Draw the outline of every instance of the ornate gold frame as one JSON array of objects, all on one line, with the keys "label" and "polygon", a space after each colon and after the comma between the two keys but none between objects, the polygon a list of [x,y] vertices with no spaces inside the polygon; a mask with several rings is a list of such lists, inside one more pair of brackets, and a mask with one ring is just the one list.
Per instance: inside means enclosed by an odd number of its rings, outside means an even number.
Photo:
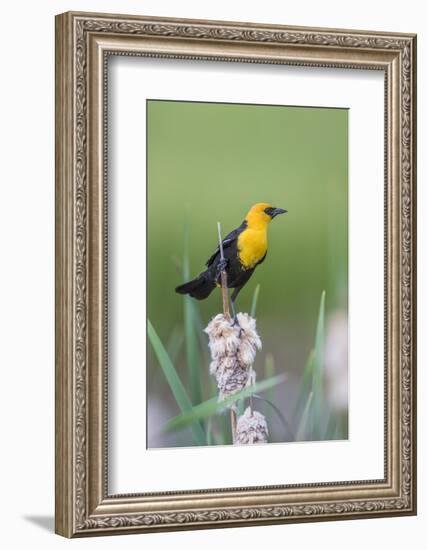
[{"label": "ornate gold frame", "polygon": [[[416,514],[416,393],[415,389],[416,315],[416,197],[415,193],[416,35],[340,30],[83,13],[66,13],[56,17],[56,514],[56,532],[66,537],[186,529]],[[104,212],[106,138],[105,133],[106,61],[107,55],[131,55],[329,67],[364,68],[385,71],[386,258],[385,273],[386,288],[385,437],[385,479],[359,482],[309,484],[290,486],[193,491],[150,494],[108,495],[106,473],[106,371],[104,262],[106,262]]]}]

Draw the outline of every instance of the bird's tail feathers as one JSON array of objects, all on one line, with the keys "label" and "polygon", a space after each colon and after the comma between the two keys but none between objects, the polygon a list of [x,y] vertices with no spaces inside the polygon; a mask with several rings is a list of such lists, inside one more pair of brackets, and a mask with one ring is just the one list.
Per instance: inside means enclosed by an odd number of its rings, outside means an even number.
[{"label": "bird's tail feathers", "polygon": [[192,297],[196,299],[201,300],[207,298],[216,286],[214,281],[206,277],[204,273],[203,273],[194,279],[175,288],[177,293],[182,294],[188,294]]}]

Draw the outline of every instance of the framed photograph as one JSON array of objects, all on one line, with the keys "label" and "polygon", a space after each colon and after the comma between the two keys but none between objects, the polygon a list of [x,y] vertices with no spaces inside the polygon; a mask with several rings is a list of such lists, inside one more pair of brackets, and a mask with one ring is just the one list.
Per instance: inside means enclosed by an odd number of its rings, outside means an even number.
[{"label": "framed photograph", "polygon": [[406,515],[416,514],[416,133],[416,35],[409,34],[325,29],[69,12],[56,17],[56,533],[68,537]]}]

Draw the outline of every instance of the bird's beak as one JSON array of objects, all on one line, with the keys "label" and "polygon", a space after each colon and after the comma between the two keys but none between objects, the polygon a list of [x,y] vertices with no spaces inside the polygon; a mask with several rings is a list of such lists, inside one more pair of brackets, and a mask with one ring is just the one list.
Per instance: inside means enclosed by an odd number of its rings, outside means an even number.
[{"label": "bird's beak", "polygon": [[281,214],[287,213],[287,210],[280,208],[273,208],[271,213],[271,217],[272,219],[278,215]]}]

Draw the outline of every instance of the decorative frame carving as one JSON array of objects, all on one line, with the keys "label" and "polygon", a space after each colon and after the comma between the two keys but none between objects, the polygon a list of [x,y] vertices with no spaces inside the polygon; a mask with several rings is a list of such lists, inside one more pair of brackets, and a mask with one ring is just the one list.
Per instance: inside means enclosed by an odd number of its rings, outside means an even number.
[{"label": "decorative frame carving", "polygon": [[[68,12],[56,17],[56,512],[56,532],[66,537],[139,532],[416,514],[416,356],[416,189],[415,127],[416,113],[416,36],[410,34],[322,29]],[[127,495],[108,495],[106,472],[106,369],[104,264],[106,260],[105,239],[106,71],[107,55],[132,55],[255,63],[295,64],[303,66],[361,68],[385,71],[386,260],[385,479],[358,482],[310,484],[290,486],[190,491]]]}]

